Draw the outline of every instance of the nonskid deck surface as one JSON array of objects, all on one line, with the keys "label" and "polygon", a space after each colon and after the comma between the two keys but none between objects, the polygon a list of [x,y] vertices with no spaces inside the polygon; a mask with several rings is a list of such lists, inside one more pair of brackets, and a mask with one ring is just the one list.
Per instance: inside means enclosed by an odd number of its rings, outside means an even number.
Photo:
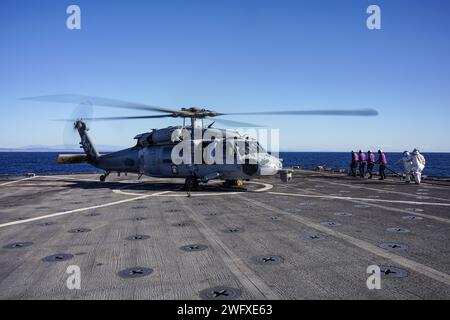
[{"label": "nonskid deck surface", "polygon": [[[296,170],[292,183],[284,184],[276,177],[246,183],[247,191],[222,189],[218,183],[213,183],[187,197],[186,191],[181,190],[182,180],[144,178],[138,182],[135,176],[109,177],[109,182],[100,183],[94,174],[40,176],[0,180],[0,299],[429,299],[450,299],[450,187],[435,184],[407,185],[393,178],[386,181],[353,179],[345,176]],[[366,271],[371,264],[381,266],[381,290],[368,290],[366,283],[369,275]],[[81,290],[69,290],[66,283],[68,277],[67,266],[78,265],[81,272]]]}]

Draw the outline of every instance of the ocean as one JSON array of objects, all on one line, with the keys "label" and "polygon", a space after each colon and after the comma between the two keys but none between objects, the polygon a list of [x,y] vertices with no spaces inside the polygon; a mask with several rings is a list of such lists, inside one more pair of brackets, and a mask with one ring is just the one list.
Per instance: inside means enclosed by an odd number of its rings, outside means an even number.
[{"label": "ocean", "polygon": [[[55,165],[55,163],[58,153],[54,152],[0,152],[0,175],[10,174],[17,175],[28,173],[45,174],[62,174],[84,172],[103,172],[87,164]],[[350,152],[346,153],[342,152],[281,152],[279,157],[283,159],[284,167],[298,166],[304,169],[312,169],[318,166],[324,166],[335,169],[348,169],[350,161]],[[424,153],[427,162],[424,174],[433,177],[450,177],[450,153]],[[402,164],[394,164],[403,155],[400,153],[386,153],[389,163],[388,167],[397,172],[402,172]]]}]

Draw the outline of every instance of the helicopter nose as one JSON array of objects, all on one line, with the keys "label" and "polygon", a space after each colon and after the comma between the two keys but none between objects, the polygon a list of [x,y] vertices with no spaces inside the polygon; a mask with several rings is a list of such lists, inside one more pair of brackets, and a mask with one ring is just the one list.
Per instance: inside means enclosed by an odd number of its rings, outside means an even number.
[{"label": "helicopter nose", "polygon": [[278,171],[282,169],[282,165],[281,161],[277,158],[272,156],[269,157],[264,159],[259,162],[258,173],[258,174],[263,176],[266,175],[274,175],[278,173]]}]

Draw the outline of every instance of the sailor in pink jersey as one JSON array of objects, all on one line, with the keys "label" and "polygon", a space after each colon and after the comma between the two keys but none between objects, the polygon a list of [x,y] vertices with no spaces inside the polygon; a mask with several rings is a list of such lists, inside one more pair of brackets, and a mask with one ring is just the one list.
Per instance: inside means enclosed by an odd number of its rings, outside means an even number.
[{"label": "sailor in pink jersey", "polygon": [[351,151],[351,164],[350,169],[351,167],[351,175],[354,177],[356,177],[356,171],[358,166],[359,158],[357,153],[353,151]]},{"label": "sailor in pink jersey", "polygon": [[365,173],[366,161],[366,157],[365,153],[361,150],[359,150],[359,172],[360,178],[364,178],[365,177]]},{"label": "sailor in pink jersey", "polygon": [[367,164],[367,171],[369,175],[369,179],[372,179],[373,175],[372,171],[373,171],[374,166],[376,162],[375,158],[375,154],[370,150],[368,151]]},{"label": "sailor in pink jersey", "polygon": [[379,172],[380,176],[379,180],[383,180],[386,179],[385,169],[387,164],[387,158],[384,152],[380,149],[379,151],[378,149],[378,158],[377,162],[379,165]]}]

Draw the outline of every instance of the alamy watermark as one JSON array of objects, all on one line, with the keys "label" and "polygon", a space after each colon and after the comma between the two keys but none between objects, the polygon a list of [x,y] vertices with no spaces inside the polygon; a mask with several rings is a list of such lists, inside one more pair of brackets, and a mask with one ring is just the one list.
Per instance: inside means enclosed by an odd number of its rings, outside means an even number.
[{"label": "alamy watermark", "polygon": [[371,5],[367,8],[366,12],[371,16],[368,17],[366,21],[366,25],[369,30],[380,30],[381,28],[381,8],[377,5]]},{"label": "alamy watermark", "polygon": [[80,290],[81,288],[81,270],[79,266],[77,265],[71,265],[67,267],[66,272],[69,276],[66,281],[66,285],[69,290]]},{"label": "alamy watermark", "polygon": [[278,157],[279,153],[279,129],[246,129],[242,135],[235,130],[219,129],[207,129],[195,128],[194,130],[183,128],[173,130],[170,141],[178,143],[172,148],[171,155],[172,163],[176,165],[188,164],[259,164],[268,154],[269,149],[272,156]]},{"label": "alamy watermark", "polygon": [[80,30],[81,28],[81,10],[79,6],[77,5],[71,5],[67,7],[66,12],[66,13],[70,15],[67,17],[66,24],[67,29],[72,30]]},{"label": "alamy watermark", "polygon": [[[79,5],[72,4],[67,7],[66,12],[69,15],[66,20],[66,25],[67,29],[72,30],[81,30],[81,9]],[[366,25],[369,30],[381,30],[381,10],[380,6],[372,4],[367,7],[366,12],[369,16],[366,21]]]},{"label": "alamy watermark", "polygon": [[366,272],[371,275],[367,279],[366,283],[367,287],[370,291],[375,289],[380,290],[381,288],[381,270],[379,266],[375,265],[370,265],[369,267],[368,265]]}]

